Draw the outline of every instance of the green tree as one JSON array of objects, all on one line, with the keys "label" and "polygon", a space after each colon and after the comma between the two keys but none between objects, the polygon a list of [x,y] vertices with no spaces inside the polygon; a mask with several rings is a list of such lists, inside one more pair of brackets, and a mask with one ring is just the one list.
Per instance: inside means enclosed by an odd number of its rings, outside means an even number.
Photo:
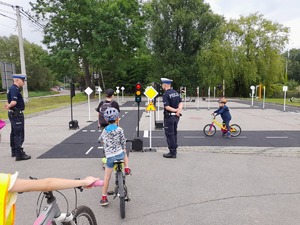
[{"label": "green tree", "polygon": [[35,11],[38,18],[43,18],[46,22],[45,35],[44,42],[49,49],[52,57],[52,65],[57,68],[57,74],[71,76],[78,75],[80,70],[83,70],[86,86],[92,87],[92,73],[102,74],[106,82],[113,86],[128,78],[126,72],[131,63],[140,47],[143,43],[144,31],[144,26],[141,14],[141,6],[137,0],[69,0],[65,1],[51,0],[42,1],[40,0],[32,4],[33,10]]},{"label": "green tree", "polygon": [[249,87],[252,85],[262,84],[269,88],[270,88],[271,84],[284,81],[284,60],[281,55],[282,52],[288,40],[288,28],[278,23],[267,20],[261,14],[255,13],[243,18],[243,16],[236,20],[230,20],[227,26],[227,30],[225,34],[225,41],[231,43],[235,57],[236,64],[233,76],[234,95],[239,96],[247,96],[249,92]]},{"label": "green tree", "polygon": [[164,76],[171,78],[175,80],[175,86],[185,86],[189,87],[188,90],[195,89],[202,82],[201,77],[197,76],[198,72],[197,57],[198,54],[205,45],[214,39],[223,20],[221,16],[213,14],[209,5],[200,0],[152,0],[150,3],[150,18],[149,22],[150,32],[149,36],[150,38],[150,47],[153,53],[154,79]]},{"label": "green tree", "polygon": [[285,57],[288,61],[288,65],[287,69],[288,79],[290,80],[294,80],[300,82],[300,49],[292,49],[288,52],[284,52],[286,53],[282,56]]},{"label": "green tree", "polygon": [[[55,81],[55,79],[53,75],[47,66],[46,63],[48,59],[48,53],[41,47],[35,44],[31,43],[25,39],[23,40],[24,44],[25,62],[28,84],[28,88],[30,91],[35,90],[48,90],[52,86]],[[19,41],[17,36],[13,35],[9,37],[0,37],[0,60],[3,61],[13,63],[16,65],[16,72],[21,73],[20,59],[19,46]]]}]

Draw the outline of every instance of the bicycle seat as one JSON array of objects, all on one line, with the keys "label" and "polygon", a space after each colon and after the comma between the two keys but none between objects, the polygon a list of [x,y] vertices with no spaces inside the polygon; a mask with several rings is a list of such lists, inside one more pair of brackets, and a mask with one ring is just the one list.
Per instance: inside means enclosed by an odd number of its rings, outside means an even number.
[{"label": "bicycle seat", "polygon": [[120,164],[124,163],[124,160],[118,160],[114,161],[114,164]]}]

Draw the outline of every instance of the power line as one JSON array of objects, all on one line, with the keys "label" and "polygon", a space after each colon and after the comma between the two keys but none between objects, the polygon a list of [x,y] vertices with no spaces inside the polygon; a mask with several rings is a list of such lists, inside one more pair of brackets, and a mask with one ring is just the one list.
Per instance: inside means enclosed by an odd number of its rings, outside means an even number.
[{"label": "power line", "polygon": [[15,19],[10,17],[4,14],[0,13],[0,15],[6,17],[15,21],[17,20]]}]

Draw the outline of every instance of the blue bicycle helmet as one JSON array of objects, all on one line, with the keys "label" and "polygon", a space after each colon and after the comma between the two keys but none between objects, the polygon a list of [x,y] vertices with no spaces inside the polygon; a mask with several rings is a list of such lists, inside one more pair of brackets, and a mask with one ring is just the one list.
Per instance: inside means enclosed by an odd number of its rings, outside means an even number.
[{"label": "blue bicycle helmet", "polygon": [[119,114],[118,110],[112,107],[111,108],[107,108],[105,112],[104,113],[104,119],[109,122],[110,121],[114,121],[118,119],[119,115]]}]

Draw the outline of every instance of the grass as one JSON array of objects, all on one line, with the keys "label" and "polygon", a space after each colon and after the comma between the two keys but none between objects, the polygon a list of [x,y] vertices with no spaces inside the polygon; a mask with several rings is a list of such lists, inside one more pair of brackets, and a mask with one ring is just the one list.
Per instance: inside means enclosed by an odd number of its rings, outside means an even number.
[{"label": "grass", "polygon": [[[25,115],[26,115],[43,111],[57,108],[70,105],[70,97],[69,95],[66,95],[62,96],[50,96],[38,98],[29,98],[29,102],[27,103],[26,104]],[[87,100],[87,96],[82,93],[78,94],[76,94],[72,99],[73,104],[74,103],[83,102]],[[2,119],[6,119],[8,118],[7,114],[7,110],[4,107],[5,102],[0,102],[2,103],[0,109],[0,118]]]},{"label": "grass", "polygon": [[[284,105],[284,99],[282,98],[266,98],[265,101],[267,103],[272,103]],[[297,99],[299,102],[290,102],[290,99],[287,98],[286,101],[286,105],[297,106],[299,107],[300,106],[300,99]],[[260,99],[255,99],[255,101],[261,102],[264,100]]]}]

